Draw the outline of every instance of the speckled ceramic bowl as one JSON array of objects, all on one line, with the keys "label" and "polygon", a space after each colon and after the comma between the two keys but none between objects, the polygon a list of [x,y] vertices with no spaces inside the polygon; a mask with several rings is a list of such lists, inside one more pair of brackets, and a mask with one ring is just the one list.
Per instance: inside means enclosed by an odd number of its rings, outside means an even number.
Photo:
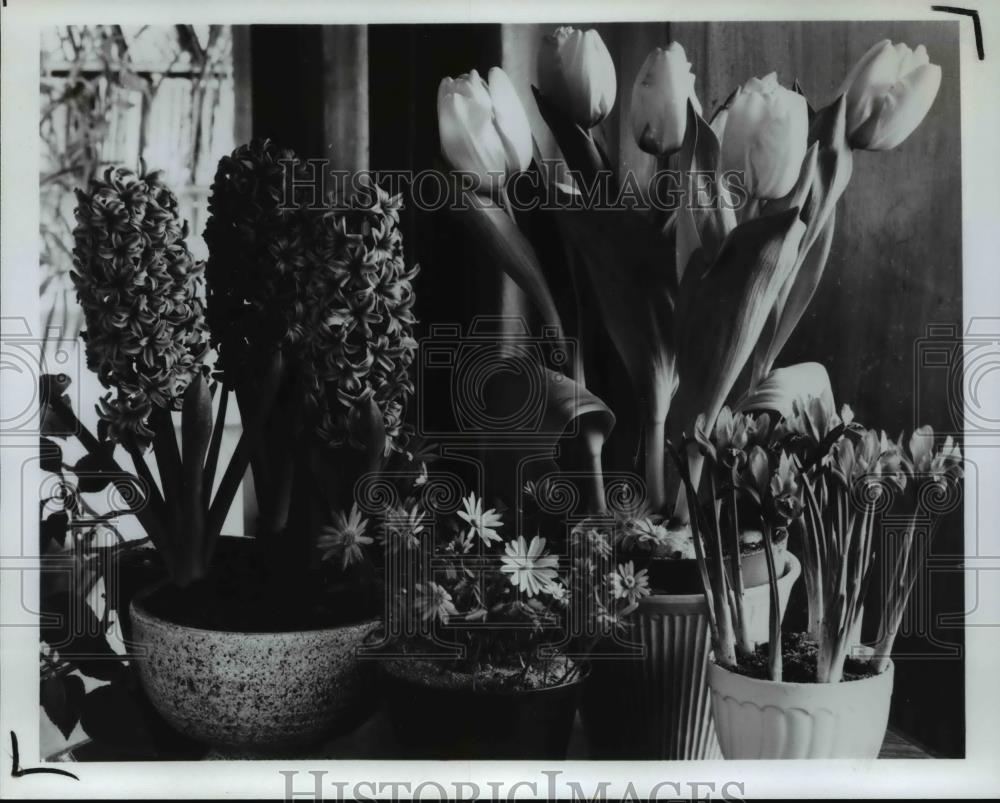
[{"label": "speckled ceramic bowl", "polygon": [[374,625],[372,621],[290,632],[256,633],[209,630],[175,624],[150,611],[144,603],[155,588],[138,595],[130,605],[134,640],[146,655],[138,660],[140,676],[147,694],[158,712],[179,732],[230,752],[278,756],[287,750],[312,743],[351,727],[375,705],[372,673],[357,659],[357,649]]}]

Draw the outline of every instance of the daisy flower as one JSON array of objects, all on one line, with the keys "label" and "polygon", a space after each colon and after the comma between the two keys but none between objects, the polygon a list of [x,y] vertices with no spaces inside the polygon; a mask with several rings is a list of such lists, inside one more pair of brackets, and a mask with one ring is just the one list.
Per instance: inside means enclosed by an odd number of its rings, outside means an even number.
[{"label": "daisy flower", "polygon": [[362,546],[373,543],[373,539],[365,534],[368,526],[368,520],[363,518],[355,502],[348,516],[339,511],[335,512],[333,525],[323,526],[317,545],[323,551],[322,560],[328,560],[339,555],[342,557],[342,564],[344,568],[364,560]]},{"label": "daisy flower", "polygon": [[447,624],[450,616],[459,614],[450,594],[444,587],[430,581],[424,584],[416,584],[415,588],[417,592],[416,605],[422,619],[427,620],[439,619],[443,624]]},{"label": "daisy flower", "polygon": [[531,597],[547,588],[557,576],[558,558],[544,552],[546,539],[538,536],[533,537],[529,545],[523,536],[519,536],[516,540],[508,542],[505,547],[505,554],[501,559],[501,572],[510,575],[511,584],[526,592],[527,596]]},{"label": "daisy flower", "polygon": [[640,570],[637,574],[634,570],[634,563],[630,561],[625,564],[619,564],[617,571],[611,575],[615,598],[628,600],[629,604],[634,605],[642,598],[650,594],[648,579],[646,570]]},{"label": "daisy flower", "polygon": [[459,517],[469,524],[471,533],[477,534],[487,546],[493,541],[502,542],[501,536],[495,531],[503,525],[502,518],[493,508],[483,511],[482,500],[477,498],[475,493],[470,493],[468,497],[462,499],[463,509],[456,512]]}]

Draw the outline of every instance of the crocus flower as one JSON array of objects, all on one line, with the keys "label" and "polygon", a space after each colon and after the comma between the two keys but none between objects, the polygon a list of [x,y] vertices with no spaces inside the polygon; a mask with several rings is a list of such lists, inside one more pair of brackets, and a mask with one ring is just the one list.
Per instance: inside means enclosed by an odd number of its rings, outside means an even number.
[{"label": "crocus flower", "polygon": [[572,121],[586,129],[594,127],[606,118],[614,104],[617,90],[617,76],[612,58],[598,32],[592,29],[585,31],[565,26],[557,28],[553,34],[545,37],[538,54],[537,68],[540,93]]},{"label": "crocus flower", "polygon": [[489,189],[500,179],[527,168],[531,161],[533,144],[531,131],[527,116],[512,84],[504,71],[497,66],[488,72],[488,83],[474,70],[455,79],[448,77],[442,79],[438,91],[438,121],[442,153],[453,168],[475,174],[480,182],[477,189]]},{"label": "crocus flower", "polygon": [[633,133],[640,148],[647,153],[661,156],[677,151],[682,145],[685,133],[687,116],[687,103],[690,98],[696,112],[701,114],[702,108],[694,89],[695,76],[691,72],[683,46],[672,41],[666,49],[657,47],[648,55],[637,76],[632,90],[631,119]]},{"label": "crocus flower", "polygon": [[780,85],[774,72],[762,78],[752,78],[737,91],[724,117],[719,117],[713,125],[721,139],[721,166],[723,171],[739,170],[744,172],[744,183],[751,197],[763,200],[782,198],[792,189],[798,179],[807,148],[808,122],[808,107],[804,97]]},{"label": "crocus flower", "polygon": [[850,71],[839,91],[847,96],[847,120],[848,142],[855,148],[875,151],[892,149],[904,141],[925,117],[937,94],[941,79],[941,67],[930,63],[926,48],[921,44],[914,50],[902,43],[894,45],[887,38],[873,46]]}]

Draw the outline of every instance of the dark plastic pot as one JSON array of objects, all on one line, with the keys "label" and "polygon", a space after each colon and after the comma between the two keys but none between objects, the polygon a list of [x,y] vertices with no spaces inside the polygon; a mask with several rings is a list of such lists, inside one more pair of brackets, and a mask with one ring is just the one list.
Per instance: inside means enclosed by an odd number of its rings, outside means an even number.
[{"label": "dark plastic pot", "polygon": [[553,687],[512,691],[491,691],[434,687],[415,679],[394,674],[383,666],[382,676],[389,717],[401,752],[400,759],[456,759],[479,760],[512,759],[565,759],[572,728],[583,683],[581,678]]}]

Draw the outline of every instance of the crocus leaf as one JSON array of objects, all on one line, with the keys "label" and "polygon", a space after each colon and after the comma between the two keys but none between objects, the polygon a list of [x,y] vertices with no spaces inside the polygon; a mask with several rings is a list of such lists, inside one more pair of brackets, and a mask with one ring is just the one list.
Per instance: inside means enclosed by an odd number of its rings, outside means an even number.
[{"label": "crocus leaf", "polygon": [[734,405],[734,412],[775,411],[785,418],[793,416],[795,401],[802,405],[811,397],[829,399],[832,407],[833,396],[829,376],[824,366],[816,362],[806,362],[773,370],[746,395]]}]

